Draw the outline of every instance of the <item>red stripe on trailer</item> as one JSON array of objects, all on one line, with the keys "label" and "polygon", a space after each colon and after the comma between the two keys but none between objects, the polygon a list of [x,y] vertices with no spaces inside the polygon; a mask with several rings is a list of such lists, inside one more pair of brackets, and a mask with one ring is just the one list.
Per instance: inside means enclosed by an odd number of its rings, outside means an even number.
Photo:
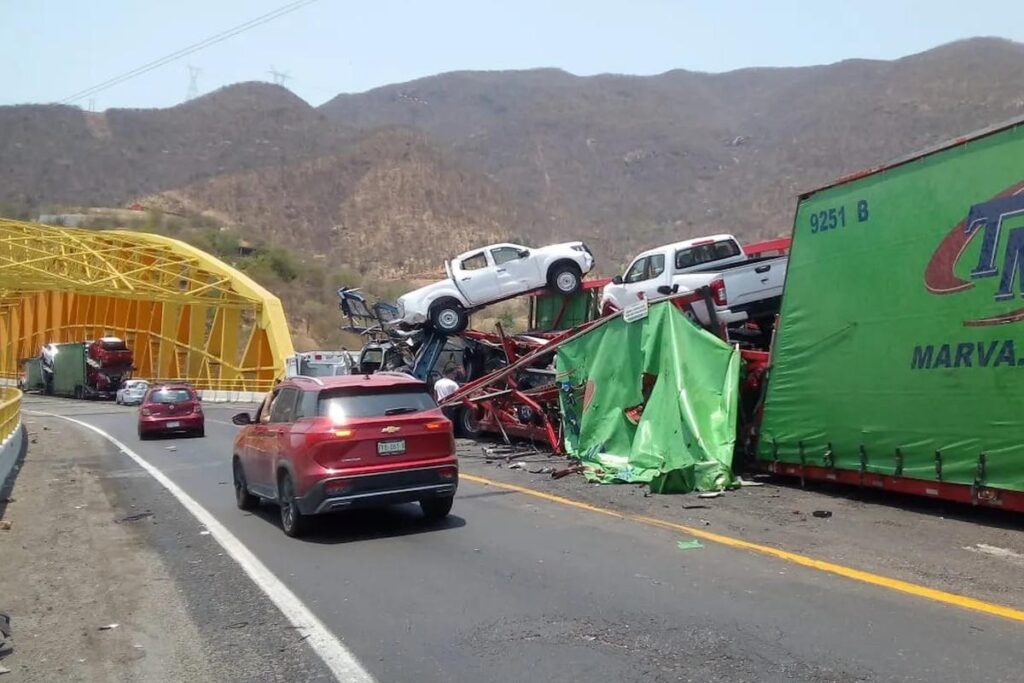
[{"label": "red stripe on trailer", "polygon": [[851,470],[830,468],[777,461],[759,462],[762,468],[769,473],[819,481],[833,482],[867,488],[948,501],[1007,510],[1014,512],[1024,512],[1024,492],[1011,491],[983,486],[933,481]]}]

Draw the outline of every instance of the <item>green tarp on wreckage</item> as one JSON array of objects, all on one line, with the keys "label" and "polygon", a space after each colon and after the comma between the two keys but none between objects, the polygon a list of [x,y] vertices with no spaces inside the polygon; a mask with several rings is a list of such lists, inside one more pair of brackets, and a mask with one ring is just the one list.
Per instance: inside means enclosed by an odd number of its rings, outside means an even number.
[{"label": "green tarp on wreckage", "polygon": [[619,318],[558,349],[557,366],[562,382],[561,407],[567,452],[582,462],[589,480],[605,483],[648,482],[655,493],[722,490],[734,483],[731,468],[735,439],[740,356],[732,347],[691,323],[670,303],[655,304],[645,319],[628,324]]}]

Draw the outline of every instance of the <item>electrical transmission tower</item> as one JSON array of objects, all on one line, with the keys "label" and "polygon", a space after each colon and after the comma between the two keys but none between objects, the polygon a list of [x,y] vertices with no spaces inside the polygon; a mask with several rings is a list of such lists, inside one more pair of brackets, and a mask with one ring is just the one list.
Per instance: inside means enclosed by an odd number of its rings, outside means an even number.
[{"label": "electrical transmission tower", "polygon": [[189,85],[186,98],[186,101],[193,99],[198,96],[198,77],[203,69],[190,65],[188,65],[189,77]]},{"label": "electrical transmission tower", "polygon": [[285,86],[287,79],[288,81],[291,77],[288,73],[279,71],[272,65],[268,72],[272,78],[275,85]]}]

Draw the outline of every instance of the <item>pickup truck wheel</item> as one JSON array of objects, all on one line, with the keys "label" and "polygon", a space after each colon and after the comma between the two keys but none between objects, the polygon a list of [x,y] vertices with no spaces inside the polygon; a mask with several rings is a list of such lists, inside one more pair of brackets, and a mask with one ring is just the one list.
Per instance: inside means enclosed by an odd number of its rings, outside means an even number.
[{"label": "pickup truck wheel", "polygon": [[582,275],[579,268],[574,264],[563,263],[555,265],[549,272],[548,281],[551,288],[564,295],[569,295],[573,294],[579,290],[582,284]]},{"label": "pickup truck wheel", "polygon": [[462,305],[453,299],[446,299],[437,303],[431,308],[430,315],[431,325],[438,331],[451,335],[457,334],[465,330],[468,325],[468,315]]}]

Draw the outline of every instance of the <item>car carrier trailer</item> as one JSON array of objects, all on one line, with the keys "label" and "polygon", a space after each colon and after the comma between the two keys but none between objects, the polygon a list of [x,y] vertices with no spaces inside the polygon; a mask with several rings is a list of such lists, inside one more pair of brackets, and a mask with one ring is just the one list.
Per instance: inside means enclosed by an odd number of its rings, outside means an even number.
[{"label": "car carrier trailer", "polygon": [[848,177],[799,196],[788,271],[754,451],[756,459],[767,471],[1020,511],[1024,511],[1024,123],[1021,119],[956,139],[942,145]]}]

